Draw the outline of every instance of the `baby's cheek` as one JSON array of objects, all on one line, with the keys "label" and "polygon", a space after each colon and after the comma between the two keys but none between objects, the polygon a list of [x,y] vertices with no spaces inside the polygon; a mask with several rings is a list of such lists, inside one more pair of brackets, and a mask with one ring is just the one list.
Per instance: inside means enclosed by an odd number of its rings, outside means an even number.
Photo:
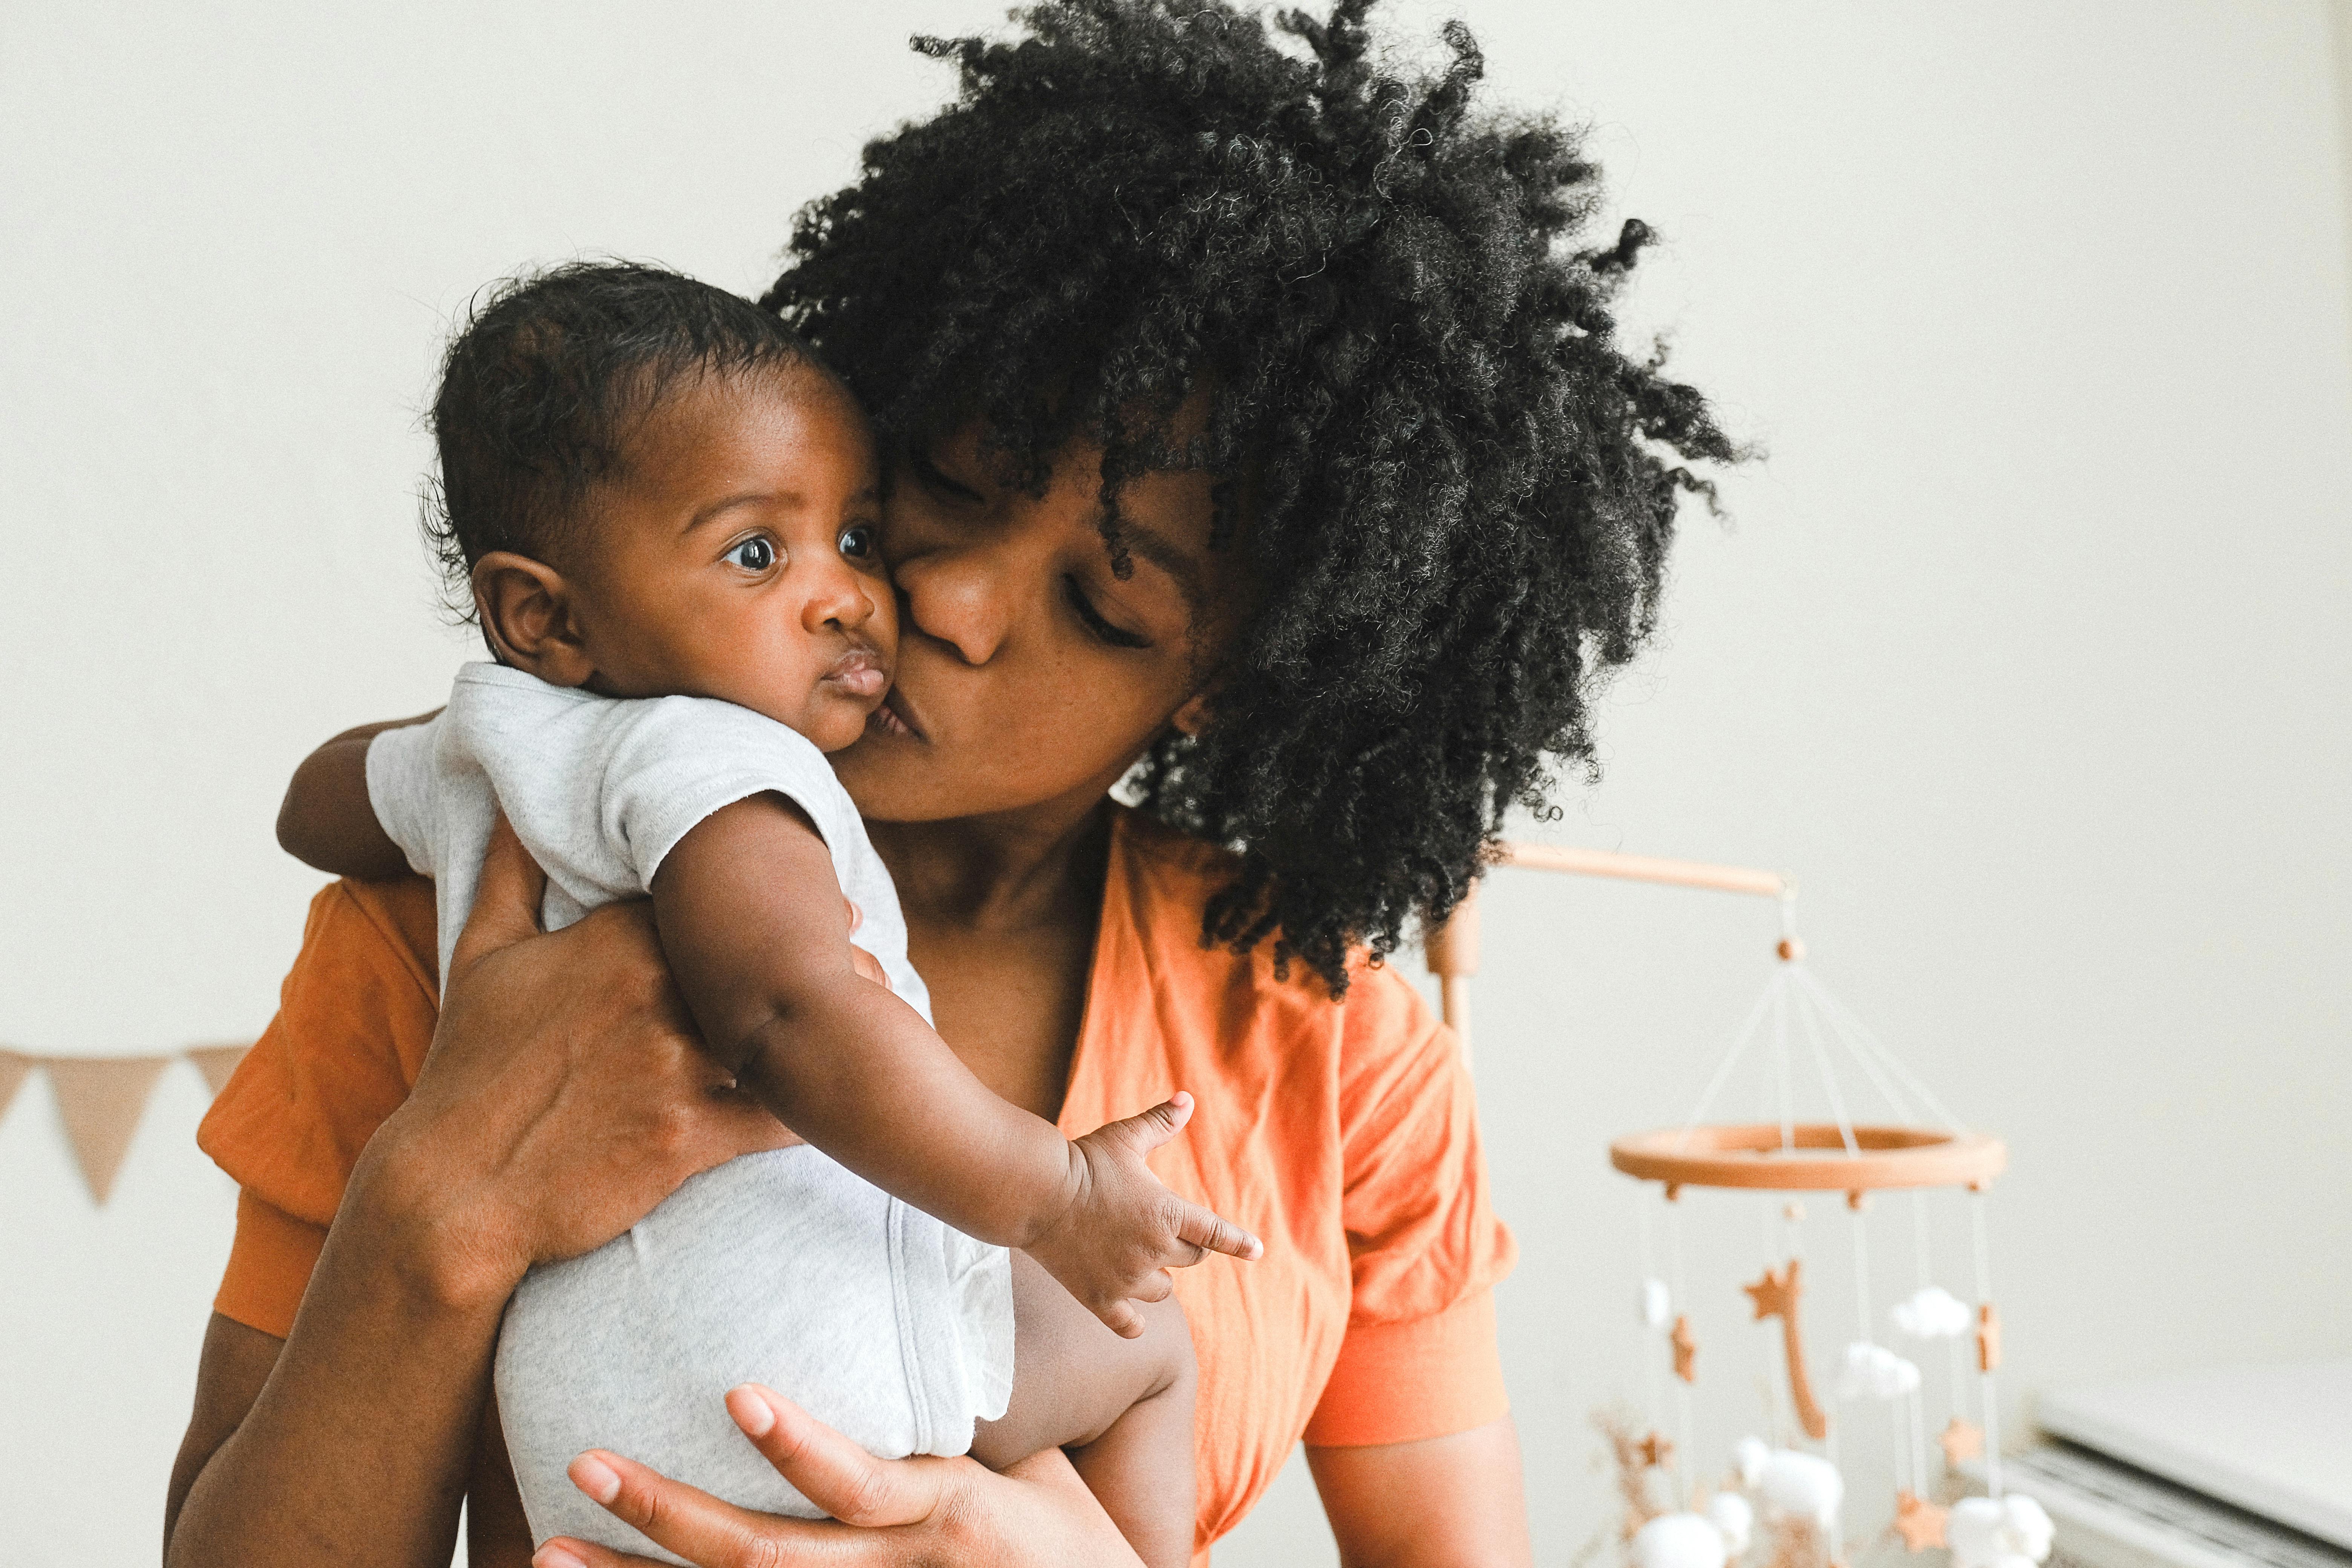
[{"label": "baby's cheek", "polygon": [[887,571],[877,574],[872,591],[876,609],[865,629],[882,654],[887,663],[895,666],[898,637],[898,596],[891,578]]},{"label": "baby's cheek", "polygon": [[866,732],[868,715],[876,704],[859,703],[819,694],[803,723],[794,726],[822,752],[831,753],[847,747]]}]

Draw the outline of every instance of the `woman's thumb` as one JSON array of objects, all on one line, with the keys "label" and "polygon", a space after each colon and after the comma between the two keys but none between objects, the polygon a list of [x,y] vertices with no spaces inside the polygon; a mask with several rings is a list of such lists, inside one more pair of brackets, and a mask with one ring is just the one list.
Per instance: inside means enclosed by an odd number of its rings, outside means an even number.
[{"label": "woman's thumb", "polygon": [[496,817],[477,886],[475,902],[452,954],[451,971],[458,973],[494,952],[541,933],[540,915],[546,887],[545,874],[520,842],[501,810]]}]

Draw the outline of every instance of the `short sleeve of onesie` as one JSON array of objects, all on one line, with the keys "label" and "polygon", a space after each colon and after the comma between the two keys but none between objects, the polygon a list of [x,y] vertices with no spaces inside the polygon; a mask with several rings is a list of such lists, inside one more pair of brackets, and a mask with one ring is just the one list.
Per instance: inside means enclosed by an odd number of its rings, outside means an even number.
[{"label": "short sleeve of onesie", "polygon": [[667,855],[703,819],[737,801],[772,791],[799,805],[825,841],[840,887],[866,917],[857,941],[881,963],[896,993],[929,1017],[928,993],[906,957],[904,924],[892,885],[831,764],[811,742],[782,724],[730,702],[687,697],[622,700],[550,685],[517,669],[477,662],[460,671],[447,708],[429,724],[383,732],[369,748],[369,795],[380,821],[416,868],[435,879],[438,895],[439,955],[444,968],[468,911],[496,813],[501,809],[551,880],[543,916],[557,930],[601,904],[646,894]]}]

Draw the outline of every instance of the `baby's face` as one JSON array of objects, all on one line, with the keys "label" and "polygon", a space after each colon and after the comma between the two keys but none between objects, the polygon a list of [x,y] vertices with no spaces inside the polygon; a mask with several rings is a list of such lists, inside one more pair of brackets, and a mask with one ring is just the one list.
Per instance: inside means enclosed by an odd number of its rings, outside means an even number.
[{"label": "baby's face", "polygon": [[897,650],[896,601],[877,549],[879,469],[863,413],[839,386],[814,367],[793,365],[739,377],[707,377],[667,397],[631,442],[626,473],[597,489],[586,544],[569,572],[596,690],[618,697],[690,695],[727,700],[786,724],[828,752],[851,743],[887,689]]}]

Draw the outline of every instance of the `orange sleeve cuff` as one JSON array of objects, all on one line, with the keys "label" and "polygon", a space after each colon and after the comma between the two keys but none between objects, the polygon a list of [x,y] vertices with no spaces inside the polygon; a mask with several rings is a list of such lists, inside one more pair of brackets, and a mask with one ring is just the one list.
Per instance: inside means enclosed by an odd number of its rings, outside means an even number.
[{"label": "orange sleeve cuff", "polygon": [[230,1258],[213,1307],[218,1314],[281,1340],[289,1337],[309,1280],[327,1237],[327,1229],[291,1216],[241,1188]]},{"label": "orange sleeve cuff", "polygon": [[1499,1360],[1492,1292],[1482,1290],[1431,1316],[1392,1323],[1350,1323],[1336,1363],[1303,1437],[1310,1447],[1355,1447],[1409,1442],[1466,1431],[1501,1418],[1509,1411]]}]

